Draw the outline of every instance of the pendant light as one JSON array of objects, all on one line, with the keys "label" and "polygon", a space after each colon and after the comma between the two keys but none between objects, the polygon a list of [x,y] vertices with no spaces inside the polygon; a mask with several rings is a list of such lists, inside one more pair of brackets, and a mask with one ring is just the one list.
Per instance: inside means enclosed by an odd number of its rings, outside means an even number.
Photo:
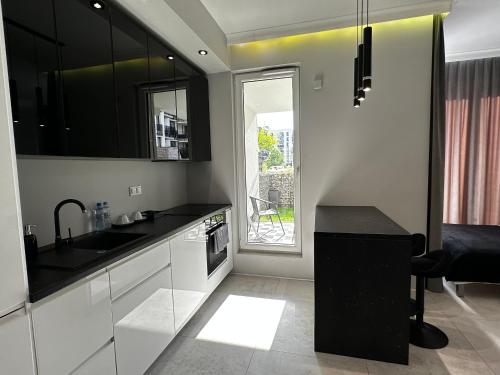
[{"label": "pendant light", "polygon": [[[359,92],[359,70],[360,72],[359,65],[359,60],[358,56],[354,58],[354,92],[353,97],[354,95],[353,105],[356,109],[360,107]],[[356,0],[357,4],[356,11],[356,54],[358,54],[358,49],[359,41],[358,37],[359,35],[358,31],[359,27],[359,0]]]},{"label": "pendant light", "polygon": [[361,8],[360,39],[361,43],[358,46],[358,98],[361,102],[365,100],[365,93],[363,89],[363,85],[364,59],[364,52],[363,35],[361,31],[363,27],[363,6],[364,0],[361,0]]},{"label": "pendant light", "polygon": [[363,82],[364,60],[364,48],[362,43],[358,47],[358,75],[357,82],[358,90],[358,94],[357,96],[360,101],[364,101],[365,99],[365,92],[363,89]]},{"label": "pendant light", "polygon": [[[363,102],[366,98],[366,92],[370,91],[372,87],[372,29],[369,25],[368,4],[368,0],[366,0],[366,27],[364,27],[364,0],[356,0],[356,57],[354,60],[354,99],[353,103],[354,107],[359,107],[361,102]],[[359,1],[361,1],[361,12],[359,12]],[[361,14],[361,23],[359,18]]]},{"label": "pendant light", "polygon": [[362,87],[365,92],[371,91],[372,87],[372,29],[369,25],[369,12],[368,8],[369,4],[369,0],[366,0],[366,26],[363,31],[363,58],[364,56],[363,65],[363,74]]},{"label": "pendant light", "polygon": [[356,109],[357,108],[360,106],[360,101],[358,98],[359,86],[358,81],[359,71],[358,64],[358,60],[357,56],[354,60],[354,100],[353,105]]}]

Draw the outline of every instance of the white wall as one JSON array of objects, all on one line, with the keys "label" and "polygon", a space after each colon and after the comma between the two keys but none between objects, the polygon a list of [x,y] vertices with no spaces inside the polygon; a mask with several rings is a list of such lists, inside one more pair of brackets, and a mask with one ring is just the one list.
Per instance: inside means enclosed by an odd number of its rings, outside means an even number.
[{"label": "white wall", "polygon": [[[428,146],[432,41],[432,16],[414,19],[395,21],[374,25],[373,70],[374,74],[373,91],[368,94],[368,99],[358,111],[352,107],[353,61],[355,50],[355,33],[353,28],[231,46],[231,58],[233,70],[244,70],[284,64],[300,64],[300,109],[302,182],[302,256],[288,256],[235,253],[235,271],[239,272],[302,278],[313,278],[313,241],[315,206],[319,204],[342,205],[375,205],[410,232],[425,232],[426,222]],[[192,182],[201,169],[211,176],[203,186],[190,184],[190,200],[204,190],[218,193],[206,196],[208,200],[225,195],[235,204],[234,181],[229,181],[228,177],[218,178],[225,168],[234,163],[233,131],[229,95],[233,82],[225,76],[218,75],[211,78],[211,101],[212,140],[223,139],[212,144],[213,154],[212,165],[198,166],[187,173]],[[324,88],[319,91],[312,90],[312,83],[317,73],[324,76]]]},{"label": "white wall", "polygon": [[[38,225],[36,232],[40,246],[54,242],[54,227],[53,210],[57,203],[64,199],[73,198],[80,200],[88,207],[95,206],[96,201],[110,201],[113,217],[125,213],[129,214],[139,209],[144,210],[149,209],[160,210],[187,203],[186,180],[186,163],[121,160],[106,160],[36,159],[18,159],[18,169],[23,223]],[[88,232],[89,220],[76,205],[66,205],[61,211],[61,232],[63,237],[67,237],[67,228],[71,227],[73,236]],[[143,194],[139,196],[129,197],[128,186],[141,185]]]},{"label": "white wall", "polygon": [[234,205],[232,209],[233,231],[233,243],[237,248],[238,238],[237,221],[238,215],[236,203],[235,182],[235,151],[233,141],[234,137],[233,128],[232,76],[230,72],[208,75],[209,83],[210,113],[211,129],[211,142],[212,162],[189,163],[187,176],[188,200],[192,203],[225,203],[230,202]]},{"label": "white wall", "polygon": [[[17,183],[17,177],[15,151],[13,146],[14,142],[12,125],[12,118],[10,106],[10,98],[8,84],[8,78],[3,28],[0,31],[0,79],[0,226],[1,230],[0,253],[0,316],[9,312],[14,307],[25,301],[27,286],[26,274],[24,270],[24,248],[22,244],[21,215],[19,203],[19,195]],[[0,8],[0,19],[2,13]]]}]

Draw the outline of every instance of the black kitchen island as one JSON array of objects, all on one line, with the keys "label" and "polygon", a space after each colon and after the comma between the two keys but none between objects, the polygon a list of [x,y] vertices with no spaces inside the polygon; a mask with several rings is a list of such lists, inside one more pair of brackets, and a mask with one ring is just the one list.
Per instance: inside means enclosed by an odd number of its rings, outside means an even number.
[{"label": "black kitchen island", "polygon": [[317,206],[314,239],[315,255],[314,265],[315,279],[315,351],[403,364],[408,364],[411,236],[410,234],[375,207],[345,206]]}]

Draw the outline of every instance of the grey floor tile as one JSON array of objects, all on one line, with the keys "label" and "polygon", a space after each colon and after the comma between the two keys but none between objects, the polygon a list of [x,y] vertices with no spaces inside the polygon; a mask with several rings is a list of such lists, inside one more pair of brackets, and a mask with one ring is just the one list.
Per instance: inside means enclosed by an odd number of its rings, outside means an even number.
[{"label": "grey floor tile", "polygon": [[299,302],[287,301],[283,315],[277,330],[275,336],[271,349],[273,350],[311,356],[315,356],[314,345],[314,308],[312,304],[307,302]]},{"label": "grey floor tile", "polygon": [[253,353],[253,349],[203,341],[186,337],[179,336],[172,345],[167,348],[149,370],[146,374],[153,375],[244,375],[248,368]]},{"label": "grey floor tile", "polygon": [[[500,288],[468,286],[465,298],[460,299],[452,294],[426,292],[426,307],[425,320],[437,326],[446,332],[450,341],[448,346],[440,350],[429,350],[410,346],[410,365],[406,366],[318,353],[314,353],[314,283],[306,281],[239,275],[230,275],[213,294],[151,368],[147,374],[161,375],[227,375],[282,375],[376,374],[387,375],[396,374],[473,375],[500,375]],[[257,310],[256,314],[243,314],[231,317],[228,332],[235,331],[238,344],[225,344],[223,335],[201,340],[204,334],[200,334],[217,313],[228,307],[223,304],[234,296],[250,309],[270,301],[269,308],[281,303],[282,309],[276,324],[270,324],[267,315]],[[258,337],[266,336],[271,345],[264,351],[258,344]]]},{"label": "grey floor tile", "polygon": [[314,356],[305,356],[283,352],[269,351],[255,351],[248,370],[247,375],[342,375],[350,375],[367,374],[367,368],[364,360],[324,354],[318,354]]}]

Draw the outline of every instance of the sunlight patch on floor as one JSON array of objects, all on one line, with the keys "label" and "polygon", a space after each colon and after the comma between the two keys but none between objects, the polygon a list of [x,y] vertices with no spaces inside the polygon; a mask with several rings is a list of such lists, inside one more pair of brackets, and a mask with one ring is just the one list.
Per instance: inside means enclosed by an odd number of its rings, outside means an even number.
[{"label": "sunlight patch on floor", "polygon": [[265,350],[270,350],[285,306],[286,301],[275,299],[260,298],[234,295],[229,295],[216,312],[196,337],[196,339]]}]

